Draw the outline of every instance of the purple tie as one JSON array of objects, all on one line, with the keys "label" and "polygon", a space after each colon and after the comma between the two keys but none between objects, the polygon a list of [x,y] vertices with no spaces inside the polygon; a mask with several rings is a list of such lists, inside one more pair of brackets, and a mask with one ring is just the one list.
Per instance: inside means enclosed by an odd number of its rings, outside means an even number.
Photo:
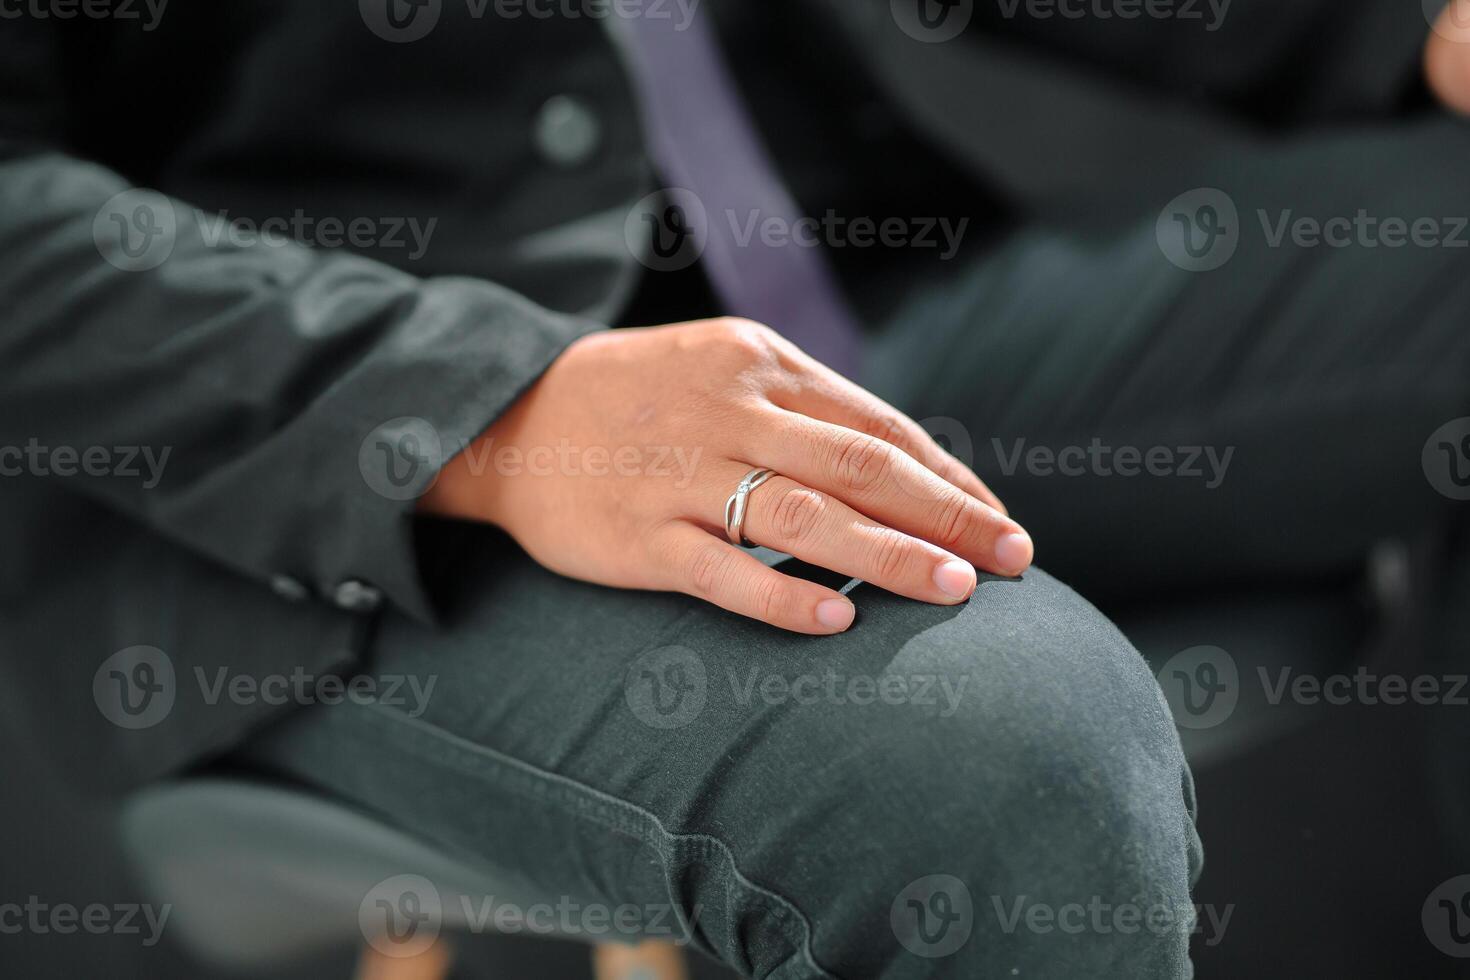
[{"label": "purple tie", "polygon": [[708,277],[729,311],[770,325],[820,361],[850,377],[857,377],[861,347],[861,332],[818,248],[789,239],[782,245],[763,243],[759,225],[774,217],[791,230],[802,215],[782,183],[743,104],[709,26],[697,5],[690,5],[687,23],[675,19],[676,6],[644,6],[634,15],[612,18],[627,45],[653,156],[665,179],[692,192],[705,207],[708,232],[703,258]]}]

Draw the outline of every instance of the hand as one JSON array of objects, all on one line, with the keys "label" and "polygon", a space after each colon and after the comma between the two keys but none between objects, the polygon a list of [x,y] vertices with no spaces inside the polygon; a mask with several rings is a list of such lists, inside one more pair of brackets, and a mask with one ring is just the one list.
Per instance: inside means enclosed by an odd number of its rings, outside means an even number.
[{"label": "hand", "polygon": [[483,435],[448,463],[420,505],[429,512],[492,523],[506,529],[540,564],[568,576],[618,587],[681,591],[786,629],[815,635],[843,631],[855,617],[851,602],[835,590],[773,570],[725,539],[724,506],[740,479],[755,466],[768,467],[781,474],[752,491],[743,530],[750,540],[915,599],[951,605],[967,599],[976,585],[975,566],[1013,576],[1032,562],[1032,542],[975,474],[938,446],[920,426],[860,387],[829,370],[766,327],[746,321],[723,319],[593,334],[574,342],[523,397]]},{"label": "hand", "polygon": [[1425,45],[1423,63],[1426,80],[1430,89],[1445,106],[1460,114],[1470,114],[1470,0],[1450,0],[1436,19]]}]

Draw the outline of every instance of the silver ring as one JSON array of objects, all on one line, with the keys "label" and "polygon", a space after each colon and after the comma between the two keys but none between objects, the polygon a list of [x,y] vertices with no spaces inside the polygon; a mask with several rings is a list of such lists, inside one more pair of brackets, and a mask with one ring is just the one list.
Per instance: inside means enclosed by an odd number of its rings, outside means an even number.
[{"label": "silver ring", "polygon": [[756,547],[743,535],[743,526],[749,494],[756,488],[777,474],[772,470],[758,467],[749,471],[741,480],[734,492],[727,500],[725,507],[725,527],[728,539],[733,544],[743,547]]}]

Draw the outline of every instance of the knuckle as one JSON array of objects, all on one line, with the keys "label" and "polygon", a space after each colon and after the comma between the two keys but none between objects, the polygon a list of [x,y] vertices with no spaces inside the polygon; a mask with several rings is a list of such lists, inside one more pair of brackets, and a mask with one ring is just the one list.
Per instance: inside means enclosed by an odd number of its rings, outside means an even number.
[{"label": "knuckle", "polygon": [[713,321],[713,329],[720,342],[733,353],[752,359],[763,360],[772,356],[773,348],[770,328],[754,321],[737,317],[722,317]]},{"label": "knuckle", "polygon": [[760,322],[742,316],[720,316],[714,321],[721,329],[735,335],[743,336],[750,335],[763,336],[771,329]]},{"label": "knuckle", "polygon": [[861,492],[871,490],[885,479],[891,466],[893,450],[884,443],[866,434],[854,432],[849,436],[840,437],[834,448],[833,470],[835,477],[843,488],[850,491]]},{"label": "knuckle", "polygon": [[652,533],[646,535],[646,554],[649,560],[669,578],[677,577],[681,572],[687,572],[688,559],[676,536],[668,534]]},{"label": "knuckle", "polygon": [[773,576],[763,576],[753,585],[752,592],[753,607],[761,618],[768,622],[778,622],[787,618],[786,614],[792,605],[789,590],[780,578]]},{"label": "knuckle", "polygon": [[867,416],[863,421],[861,431],[870,436],[894,445],[901,445],[907,441],[908,430],[903,419],[894,412],[880,411],[875,414]]},{"label": "knuckle", "polygon": [[986,488],[977,476],[964,464],[956,458],[945,453],[941,450],[942,454],[939,458],[940,467],[939,471],[941,476],[955,485],[968,490],[972,495],[984,492]]},{"label": "knuckle", "polygon": [[883,529],[877,536],[872,548],[870,563],[876,577],[882,580],[890,581],[898,579],[906,570],[909,562],[910,552],[907,541],[903,535],[889,529]]},{"label": "knuckle", "polygon": [[979,529],[980,520],[978,512],[978,506],[961,493],[946,494],[938,505],[935,527],[935,543],[947,548],[953,549],[967,543]]},{"label": "knuckle", "polygon": [[699,596],[708,597],[716,591],[725,573],[728,559],[719,547],[702,547],[696,549],[690,557],[687,578]]},{"label": "knuckle", "polygon": [[792,542],[806,540],[816,528],[825,510],[825,503],[821,495],[805,487],[796,487],[785,490],[776,502],[772,518],[773,527],[781,540]]}]

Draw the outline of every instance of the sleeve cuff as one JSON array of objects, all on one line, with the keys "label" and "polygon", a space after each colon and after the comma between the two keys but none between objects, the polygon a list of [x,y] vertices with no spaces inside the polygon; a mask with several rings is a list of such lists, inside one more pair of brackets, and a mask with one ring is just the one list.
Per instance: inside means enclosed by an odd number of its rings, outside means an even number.
[{"label": "sleeve cuff", "polygon": [[348,612],[369,613],[388,601],[418,622],[433,626],[438,618],[416,548],[417,501],[435,482],[442,467],[488,428],[576,338],[603,327],[596,322],[549,311],[493,284],[467,279],[427,280],[388,350],[374,353],[382,369],[358,373],[352,390],[332,399],[351,408],[334,444],[318,504],[339,507],[340,514],[320,527],[309,552],[314,558],[312,592]]}]

